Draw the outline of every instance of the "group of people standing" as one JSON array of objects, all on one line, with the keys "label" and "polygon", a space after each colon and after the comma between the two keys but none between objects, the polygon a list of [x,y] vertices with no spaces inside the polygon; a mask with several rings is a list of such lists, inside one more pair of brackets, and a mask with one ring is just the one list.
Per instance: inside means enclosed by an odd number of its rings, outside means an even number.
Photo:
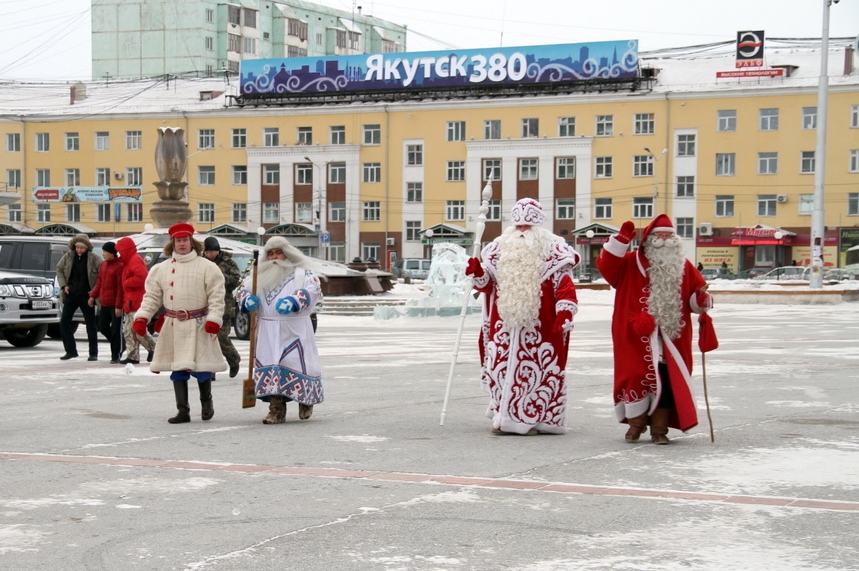
[{"label": "group of people standing", "polygon": [[[574,318],[579,309],[573,277],[580,256],[562,238],[541,227],[546,218],[540,203],[527,197],[517,202],[511,213],[512,226],[482,250],[480,258],[470,258],[465,272],[472,277],[474,288],[485,294],[482,326],[479,343],[482,386],[491,399],[485,415],[492,421],[492,432],[526,435],[564,433],[567,398],[565,368]],[[614,351],[614,408],[618,422],[630,425],[624,440],[636,443],[649,426],[654,444],[668,444],[668,428],[687,430],[697,425],[697,414],[691,386],[692,356],[692,315],[712,309],[712,298],[700,273],[686,257],[669,217],[661,214],[642,230],[638,249],[627,251],[638,233],[632,220],[624,223],[619,233],[611,237],[596,261],[601,274],[616,291],[612,327]]]}]

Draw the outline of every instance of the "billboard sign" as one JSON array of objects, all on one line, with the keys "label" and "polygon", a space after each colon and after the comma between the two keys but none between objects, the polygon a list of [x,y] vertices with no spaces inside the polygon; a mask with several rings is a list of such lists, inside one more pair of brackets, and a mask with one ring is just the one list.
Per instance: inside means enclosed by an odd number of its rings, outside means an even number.
[{"label": "billboard sign", "polygon": [[470,86],[536,84],[624,79],[635,79],[638,74],[638,40],[624,40],[573,44],[443,51],[246,60],[241,61],[241,94],[248,97],[271,98],[300,95],[390,91],[462,88]]},{"label": "billboard sign", "polygon": [[737,33],[736,50],[736,68],[761,67],[764,65],[764,40],[765,36],[764,31],[742,31]]},{"label": "billboard sign", "polygon": [[110,187],[87,187],[74,186],[70,187],[33,187],[32,192],[34,202],[64,202],[68,203],[91,202],[129,202],[138,203],[142,202],[142,188],[138,186]]}]

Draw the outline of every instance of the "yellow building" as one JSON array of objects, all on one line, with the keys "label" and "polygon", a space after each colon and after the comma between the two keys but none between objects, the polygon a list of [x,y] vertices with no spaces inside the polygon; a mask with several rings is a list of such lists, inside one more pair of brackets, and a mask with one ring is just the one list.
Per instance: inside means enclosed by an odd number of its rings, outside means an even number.
[{"label": "yellow building", "polygon": [[[188,159],[187,177],[191,222],[201,231],[255,241],[260,226],[269,234],[284,234],[305,252],[337,261],[425,257],[436,240],[471,244],[483,187],[491,181],[493,191],[484,243],[502,232],[512,203],[524,196],[538,197],[547,212],[547,226],[573,243],[590,265],[609,234],[630,219],[641,229],[661,211],[673,218],[691,259],[713,267],[725,262],[736,271],[807,261],[813,200],[819,54],[805,43],[768,48],[766,69],[782,71],[780,76],[717,78],[717,72],[734,70],[734,52],[703,56],[639,57],[636,81],[571,86],[565,89],[406,98],[407,90],[381,97],[255,105],[242,99],[237,79],[207,79],[61,85],[6,84],[0,87],[0,173],[20,200],[0,208],[0,232],[67,233],[81,231],[102,237],[142,232],[156,199],[154,157],[159,127],[184,128]],[[858,243],[859,203],[859,78],[846,42],[831,43],[825,185],[826,262],[839,265],[839,252]],[[62,202],[66,195],[78,195],[78,202]]]}]

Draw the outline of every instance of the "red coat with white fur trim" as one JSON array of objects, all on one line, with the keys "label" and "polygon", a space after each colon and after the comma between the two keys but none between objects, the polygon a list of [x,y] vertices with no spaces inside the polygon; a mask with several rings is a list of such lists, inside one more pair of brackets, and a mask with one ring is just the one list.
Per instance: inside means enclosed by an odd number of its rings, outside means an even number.
[{"label": "red coat with white fur trim", "polygon": [[612,236],[597,260],[599,271],[610,285],[616,289],[612,325],[612,334],[614,349],[614,387],[613,396],[616,415],[620,422],[654,412],[662,392],[662,380],[656,367],[661,342],[677,407],[671,411],[669,426],[685,431],[698,425],[697,411],[691,386],[693,327],[691,314],[702,312],[696,301],[696,294],[707,283],[692,263],[686,260],[680,291],[683,324],[679,337],[671,341],[656,330],[654,318],[647,311],[649,285],[647,258],[639,251],[627,252],[628,246]]}]

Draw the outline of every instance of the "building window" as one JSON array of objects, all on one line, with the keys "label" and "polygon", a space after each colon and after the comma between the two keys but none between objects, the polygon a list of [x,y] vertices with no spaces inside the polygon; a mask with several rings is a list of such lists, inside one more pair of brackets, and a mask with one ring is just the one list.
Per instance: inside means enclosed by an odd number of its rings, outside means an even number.
[{"label": "building window", "polygon": [[126,222],[142,222],[143,216],[143,205],[140,203],[130,203],[126,205]]},{"label": "building window", "polygon": [[231,142],[232,140],[232,148],[247,148],[247,134],[246,129],[242,128],[236,128],[232,130]]},{"label": "building window", "polygon": [[313,223],[313,211],[312,202],[297,202],[295,205],[295,221],[301,223]]},{"label": "building window", "polygon": [[297,127],[297,144],[302,145],[312,145],[312,127]]},{"label": "building window", "polygon": [[813,174],[815,171],[815,151],[801,151],[801,166],[800,170],[801,174]]},{"label": "building window", "polygon": [[110,168],[97,168],[96,171],[95,182],[96,186],[108,186],[111,184],[110,177]]},{"label": "building window", "polygon": [[465,202],[462,200],[451,200],[446,202],[446,210],[445,215],[447,221],[460,221],[465,219]]},{"label": "building window", "polygon": [[7,211],[7,221],[11,223],[22,222],[22,213],[21,204],[9,204]]},{"label": "building window", "polygon": [[51,186],[50,179],[50,169],[36,169],[36,186],[44,187],[47,186]]},{"label": "building window", "polygon": [[329,163],[328,178],[328,182],[334,184],[345,184],[346,180],[346,165],[342,162],[337,162],[335,163]]},{"label": "building window", "polygon": [[421,238],[420,233],[421,225],[421,221],[405,221],[405,227],[406,233],[405,240],[412,242],[419,241]]},{"label": "building window", "polygon": [[214,129],[199,129],[198,132],[198,149],[213,149],[215,146],[215,133]]},{"label": "building window", "polygon": [[696,150],[696,134],[679,134],[677,140],[677,156],[695,156]]},{"label": "building window", "polygon": [[501,169],[502,161],[499,159],[483,159],[483,181],[500,181],[502,172]]},{"label": "building window", "polygon": [[363,163],[363,183],[377,183],[381,181],[381,167],[380,163]]},{"label": "building window", "polygon": [[111,222],[111,204],[96,204],[96,213],[95,217],[97,222]]},{"label": "building window", "polygon": [[613,136],[613,115],[596,115],[596,136]]},{"label": "building window", "polygon": [[247,203],[233,203],[232,206],[232,219],[231,217],[233,223],[243,223],[247,222]]},{"label": "building window", "polygon": [[575,199],[556,199],[556,219],[561,220],[571,220],[575,219]]},{"label": "building window", "polygon": [[256,38],[245,37],[243,38],[244,42],[243,51],[244,54],[255,55],[256,53],[256,42],[257,42]]},{"label": "building window", "polygon": [[205,12],[205,19],[206,23],[214,23],[214,10],[212,9],[206,9]]},{"label": "building window", "polygon": [[80,204],[66,204],[66,222],[80,222]]},{"label": "building window", "polygon": [[495,199],[488,202],[488,211],[486,217],[487,221],[501,221],[501,199]]},{"label": "building window", "polygon": [[519,159],[519,180],[523,181],[526,180],[538,180],[538,159]]},{"label": "building window", "polygon": [[595,157],[595,178],[611,178],[613,175],[613,162],[612,157]]},{"label": "building window", "polygon": [[859,172],[859,150],[850,150],[849,155],[849,169],[848,167],[849,172],[854,173]]},{"label": "building window", "polygon": [[408,182],[406,190],[407,190],[407,194],[406,199],[408,203],[422,203],[422,195],[423,187],[422,182]]},{"label": "building window", "polygon": [[558,121],[559,133],[559,137],[571,137],[575,136],[575,117],[560,117]]},{"label": "building window", "polygon": [[848,193],[848,203],[847,214],[854,216],[859,215],[859,193]]},{"label": "building window", "polygon": [[716,153],[716,176],[735,176],[735,153]]},{"label": "building window", "polygon": [[521,136],[524,138],[531,138],[539,136],[539,120],[536,118],[526,118],[522,120],[522,125]]},{"label": "building window", "polygon": [[210,186],[215,184],[215,166],[199,166],[198,169],[199,176],[198,177],[198,184],[202,186]]},{"label": "building window", "polygon": [[758,195],[757,200],[757,215],[761,217],[771,217],[776,215],[777,195],[771,194],[767,194],[765,195]]},{"label": "building window", "polygon": [[49,133],[36,133],[36,152],[50,152],[50,137]]},{"label": "building window", "polygon": [[447,141],[452,142],[461,141],[465,140],[465,121],[454,121],[452,122],[447,122]]},{"label": "building window", "polygon": [[295,165],[295,185],[312,185],[313,181],[313,164],[300,163]]},{"label": "building window", "polygon": [[362,253],[364,261],[375,261],[379,259],[380,253],[380,247],[379,243],[375,242],[371,243],[367,242],[362,244]]},{"label": "building window", "polygon": [[484,123],[484,139],[494,140],[501,139],[501,120],[485,120]]},{"label": "building window", "polygon": [[814,203],[814,195],[810,193],[806,194],[800,194],[799,199],[799,214],[808,216],[812,214]]},{"label": "building window", "polygon": [[79,138],[79,134],[76,132],[69,132],[65,134],[65,151],[78,151],[80,142]]},{"label": "building window", "polygon": [[859,105],[853,105],[851,108],[851,115],[850,128],[859,128]]},{"label": "building window", "polygon": [[450,182],[455,181],[465,181],[465,161],[447,161],[446,177],[446,181]]},{"label": "building window", "polygon": [[381,203],[378,201],[369,201],[363,202],[362,215],[362,220],[366,222],[375,221],[380,221],[381,217]]},{"label": "building window", "polygon": [[575,179],[575,157],[560,157],[556,159],[557,179]]},{"label": "building window", "polygon": [[316,44],[321,46],[323,43],[323,34],[321,33],[317,33],[315,34],[316,40]]},{"label": "building window", "polygon": [[777,174],[778,160],[778,152],[762,152],[758,154],[758,175]]},{"label": "building window", "polygon": [[612,219],[612,198],[596,198],[594,202],[594,219]]},{"label": "building window", "polygon": [[762,131],[774,131],[778,130],[779,116],[779,112],[778,108],[767,108],[759,110],[759,129]]},{"label": "building window", "polygon": [[7,183],[7,188],[21,188],[21,171],[17,169],[10,169],[6,171],[7,173],[6,179]]},{"label": "building window", "polygon": [[199,203],[198,206],[198,222],[205,223],[210,223],[215,221],[215,207],[214,203]]},{"label": "building window", "polygon": [[802,129],[807,130],[816,129],[817,123],[817,107],[802,107]]},{"label": "building window", "polygon": [[65,169],[65,186],[80,186],[80,170],[76,168]]},{"label": "building window", "polygon": [[407,166],[423,166],[423,145],[419,144],[415,144],[413,145],[407,145]]},{"label": "building window", "polygon": [[730,217],[734,216],[734,195],[715,195],[715,217]]},{"label": "building window", "polygon": [[142,131],[126,131],[125,144],[126,150],[140,150],[142,147]]},{"label": "building window", "polygon": [[109,150],[109,132],[95,132],[95,151],[105,151]]},{"label": "building window", "polygon": [[301,42],[305,41],[308,36],[308,23],[294,18],[287,18],[287,34],[290,36],[298,37]]},{"label": "building window", "polygon": [[238,26],[240,25],[240,6],[229,5],[227,6],[228,14],[228,23]]},{"label": "building window", "polygon": [[651,218],[655,215],[653,214],[654,206],[654,197],[633,197],[633,207],[632,218]]},{"label": "building window", "polygon": [[717,113],[718,118],[717,125],[717,130],[720,132],[735,132],[737,123],[737,114],[736,110],[719,110]]},{"label": "building window", "polygon": [[6,148],[7,152],[20,152],[21,148],[20,141],[20,133],[8,133],[6,136]]},{"label": "building window", "polygon": [[675,218],[675,227],[677,236],[683,238],[694,238],[694,219],[690,217]]},{"label": "building window", "polygon": [[280,170],[279,165],[263,165],[263,185],[279,185],[279,176]]},{"label": "building window", "polygon": [[279,212],[280,204],[277,202],[267,202],[263,204],[263,223],[275,224],[279,222]]},{"label": "building window", "polygon": [[142,167],[130,167],[126,169],[126,185],[131,186],[142,186]]},{"label": "building window", "polygon": [[379,124],[368,124],[363,126],[363,145],[380,145],[381,137],[381,129]]},{"label": "building window", "polygon": [[633,176],[639,177],[644,176],[654,176],[654,161],[652,155],[635,155],[633,158]]},{"label": "building window", "polygon": [[346,213],[345,202],[329,202],[329,221],[334,222],[346,222]]},{"label": "building window", "polygon": [[330,126],[330,144],[335,145],[344,145],[346,142],[345,134],[346,136],[345,126]]},{"label": "building window", "polygon": [[655,115],[652,113],[646,113],[644,114],[635,114],[634,119],[634,134],[639,135],[655,134]]},{"label": "building window", "polygon": [[[213,37],[207,35],[204,39],[204,47],[206,51],[214,51],[214,41]],[[234,35],[229,35],[232,36]]]},{"label": "building window", "polygon": [[247,165],[234,165],[232,168],[232,185],[247,185]]},{"label": "building window", "polygon": [[279,146],[279,128],[264,128],[264,147],[274,147]]},{"label": "building window", "polygon": [[36,218],[37,222],[45,223],[51,221],[51,212],[49,204],[37,204]]},{"label": "building window", "polygon": [[694,197],[694,192],[695,176],[676,176],[676,196],[679,198],[689,198]]}]

